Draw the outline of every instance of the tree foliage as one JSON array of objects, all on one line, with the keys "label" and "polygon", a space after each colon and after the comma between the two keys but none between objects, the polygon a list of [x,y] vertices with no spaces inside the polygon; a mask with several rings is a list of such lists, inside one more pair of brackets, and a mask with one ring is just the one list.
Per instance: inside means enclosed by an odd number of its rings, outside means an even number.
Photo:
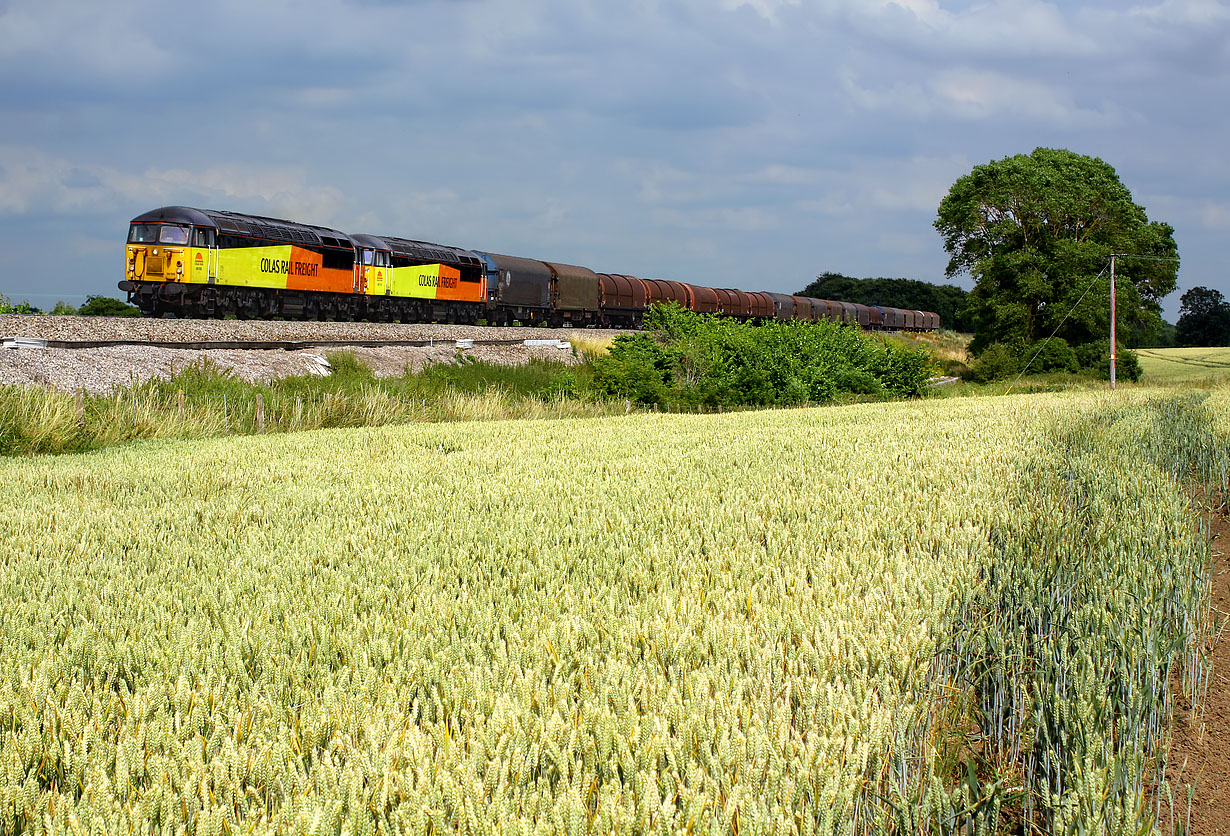
[{"label": "tree foliage", "polygon": [[967,302],[968,292],[954,285],[937,285],[922,281],[899,278],[856,278],[833,272],[824,272],[797,294],[809,297],[933,312],[939,314],[943,327],[959,331],[969,331],[969,324],[962,312]]},{"label": "tree foliage", "polygon": [[76,311],[82,316],[140,316],[140,310],[136,307],[114,298],[96,295],[88,295],[86,302]]},{"label": "tree foliage", "polygon": [[28,301],[15,302],[5,295],[0,294],[0,314],[36,314],[41,313],[40,309],[31,305]]},{"label": "tree foliage", "polygon": [[1183,346],[1230,346],[1230,305],[1219,291],[1203,287],[1194,287],[1184,293],[1181,298],[1180,318],[1177,323],[1176,342]]},{"label": "tree foliage", "polygon": [[947,276],[969,273],[976,281],[966,309],[976,332],[970,349],[976,354],[991,344],[1028,345],[1054,332],[1075,347],[1103,338],[1109,331],[1108,273],[1100,277],[1115,252],[1145,257],[1118,260],[1116,282],[1120,335],[1130,345],[1149,338],[1160,326],[1160,300],[1176,287],[1177,251],[1170,224],[1150,221],[1109,163],[1065,150],[1038,148],[1032,154],[1013,156],[978,166],[956,181],[941,202],[935,224],[950,255]]}]

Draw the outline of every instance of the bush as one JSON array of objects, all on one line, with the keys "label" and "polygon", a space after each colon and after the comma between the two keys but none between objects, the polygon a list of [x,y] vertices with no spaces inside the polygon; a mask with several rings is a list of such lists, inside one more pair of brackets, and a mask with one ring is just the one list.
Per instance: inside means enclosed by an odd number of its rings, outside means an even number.
[{"label": "bush", "polygon": [[1073,373],[1079,372],[1080,366],[1076,352],[1063,338],[1053,338],[1031,346],[1028,359],[1033,358],[1028,370],[1032,372],[1039,372],[1062,371]]},{"label": "bush", "polygon": [[[1109,339],[1103,339],[1077,346],[1076,352],[1081,369],[1099,379],[1109,380]],[[1117,378],[1134,382],[1139,380],[1142,373],[1138,356],[1135,352],[1119,344],[1117,355],[1116,370]]]},{"label": "bush", "polygon": [[85,303],[78,309],[77,313],[83,316],[140,316],[140,310],[136,307],[114,298],[89,294]]},{"label": "bush", "polygon": [[[973,382],[983,383],[1010,378],[1020,373],[1024,367],[1028,373],[1066,372],[1105,380],[1109,378],[1109,340],[1100,340],[1073,347],[1061,338],[1053,338],[1042,343],[1024,347],[998,343],[988,346],[970,365],[963,377]],[[1137,381],[1141,375],[1139,360],[1134,352],[1120,345],[1117,364],[1117,377],[1124,380]]]},{"label": "bush", "polygon": [[922,395],[932,365],[928,354],[893,344],[883,344],[855,328],[832,323],[774,322],[753,325],[691,313],[676,304],[654,306],[646,316],[646,332],[618,337],[605,355],[593,361],[594,386],[604,396],[626,398],[648,406],[683,407],[773,406],[829,402],[843,395],[912,396]]},{"label": "bush", "polygon": [[978,383],[984,383],[1007,378],[1020,373],[1022,365],[1018,350],[1002,343],[994,343],[986,348],[971,363],[965,379]]},{"label": "bush", "polygon": [[41,313],[40,309],[31,305],[28,301],[14,302],[5,295],[0,294],[0,314],[36,314]]},{"label": "bush", "polygon": [[593,361],[595,386],[601,394],[627,398],[643,405],[662,404],[665,400],[668,386],[673,382],[673,358],[666,348],[649,334],[645,332],[618,337],[605,355]]}]

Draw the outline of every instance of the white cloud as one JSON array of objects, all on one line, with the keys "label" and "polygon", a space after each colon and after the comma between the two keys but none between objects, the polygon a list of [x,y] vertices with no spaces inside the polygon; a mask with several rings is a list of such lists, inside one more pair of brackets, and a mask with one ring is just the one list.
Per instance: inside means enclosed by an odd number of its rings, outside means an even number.
[{"label": "white cloud", "polygon": [[883,40],[900,42],[936,55],[970,54],[1008,56],[1047,55],[1087,55],[1102,51],[1097,38],[1078,29],[1073,20],[1053,4],[1034,0],[999,0],[989,3],[975,3],[959,11],[950,11],[934,0],[877,0],[873,4],[851,0],[856,20]]},{"label": "white cloud", "polygon": [[166,31],[154,24],[160,19],[153,9],[149,18],[141,6],[119,3],[82,3],[71,0],[15,0],[0,15],[0,72],[28,71],[27,82],[39,83],[38,73],[56,69],[89,74],[81,77],[86,82],[137,80],[164,71],[172,65],[181,27],[175,23],[169,30],[172,37],[159,38],[159,33]]},{"label": "white cloud", "polygon": [[1230,7],[1220,0],[1165,0],[1159,4],[1131,6],[1127,11],[1128,16],[1162,23],[1169,26],[1194,24],[1202,26],[1212,24],[1230,22]]},{"label": "white cloud", "polygon": [[942,71],[932,80],[931,87],[953,113],[972,119],[1006,116],[1016,120],[1047,124],[1095,126],[1112,124],[1120,118],[1115,114],[1102,112],[1078,106],[1073,100],[1071,93],[1055,82],[1036,81],[976,67],[963,67]]},{"label": "white cloud", "polygon": [[198,170],[176,169],[129,172],[105,165],[78,162],[27,147],[0,146],[0,212],[14,215],[52,213],[96,213],[113,211],[116,205],[139,205],[149,208],[169,204],[199,204],[219,208],[233,208],[240,204],[254,211],[326,222],[337,214],[345,196],[339,189],[311,185],[304,169],[224,164]]}]

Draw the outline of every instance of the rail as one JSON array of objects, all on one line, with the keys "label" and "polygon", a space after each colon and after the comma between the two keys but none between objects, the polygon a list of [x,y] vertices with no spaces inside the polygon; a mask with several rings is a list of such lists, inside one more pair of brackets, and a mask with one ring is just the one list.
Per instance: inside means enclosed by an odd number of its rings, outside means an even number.
[{"label": "rail", "polygon": [[566,340],[540,339],[514,339],[496,340],[462,339],[386,340],[360,339],[283,341],[164,341],[127,339],[105,340],[59,340],[24,337],[0,337],[0,346],[11,349],[32,348],[86,349],[125,346],[138,346],[159,348],[205,350],[280,350],[291,351],[311,349],[351,347],[420,347],[451,346],[461,349],[484,345],[507,345],[548,346],[568,349],[572,344]]}]

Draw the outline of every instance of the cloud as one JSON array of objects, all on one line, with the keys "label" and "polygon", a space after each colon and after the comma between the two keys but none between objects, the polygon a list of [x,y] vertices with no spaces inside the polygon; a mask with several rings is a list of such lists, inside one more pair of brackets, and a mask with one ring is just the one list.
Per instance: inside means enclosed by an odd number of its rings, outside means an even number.
[{"label": "cloud", "polygon": [[[1172,197],[1148,211],[1181,227],[1185,276],[1194,279],[1224,236],[1230,172],[1222,144],[1230,129],[1225,90],[1230,88],[1230,5],[1206,0],[1135,0],[1131,6],[1096,0],[636,0],[613,5],[605,0],[268,0],[222,0],[199,13],[146,0],[85,4],[70,0],[0,0],[0,214],[0,278],[23,274],[2,261],[15,240],[51,242],[66,223],[101,241],[135,214],[161,204],[184,203],[272,214],[336,226],[530,254],[730,285],[745,275],[739,263],[755,258],[766,283],[805,278],[827,267],[878,275],[942,274],[944,256],[930,223],[944,191],[973,165],[1046,145],[1102,156],[1138,191]],[[89,270],[66,261],[62,273],[75,281]]]},{"label": "cloud", "polygon": [[976,3],[959,10],[950,10],[934,0],[875,0],[871,2],[851,1],[852,19],[863,33],[934,56],[994,56],[999,59],[1027,56],[1075,56],[1100,53],[1103,49],[1097,39],[1075,27],[1071,18],[1065,16],[1056,5],[1035,0],[999,0],[989,3]]},{"label": "cloud", "polygon": [[1230,232],[1230,201],[1222,201],[1204,200],[1197,206],[1198,219],[1205,229],[1223,233]]},{"label": "cloud", "polygon": [[1164,2],[1150,5],[1135,5],[1129,7],[1127,13],[1129,17],[1154,22],[1168,26],[1206,26],[1212,24],[1224,24],[1230,22],[1230,8],[1218,0],[1164,0]]},{"label": "cloud", "polygon": [[108,213],[118,204],[132,205],[199,204],[229,208],[241,205],[268,213],[276,212],[297,218],[326,219],[334,217],[344,200],[340,189],[308,184],[308,176],[303,169],[225,164],[194,171],[185,169],[149,170],[139,173],[126,172],[104,165],[84,165],[28,147],[0,146],[0,213],[15,215],[55,213]]}]

